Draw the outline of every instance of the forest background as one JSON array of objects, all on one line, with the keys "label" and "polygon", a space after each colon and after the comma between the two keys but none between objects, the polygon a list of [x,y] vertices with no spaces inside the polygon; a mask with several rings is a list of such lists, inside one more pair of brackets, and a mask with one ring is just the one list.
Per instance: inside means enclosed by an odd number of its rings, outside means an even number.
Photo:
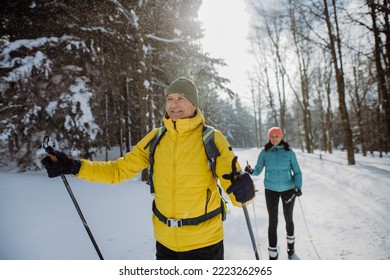
[{"label": "forest background", "polygon": [[316,149],[329,153],[335,148],[346,150],[346,163],[355,165],[355,153],[360,152],[365,156],[370,152],[379,151],[379,157],[390,149],[390,23],[389,19],[390,3],[386,0],[282,0],[274,2],[245,0],[250,16],[250,51],[254,63],[246,69],[252,104],[242,103],[242,93],[233,91],[229,86],[229,79],[220,75],[220,69],[225,66],[225,61],[204,51],[202,40],[204,31],[197,14],[202,0],[135,1],[113,0],[91,1],[52,1],[2,0],[0,6],[0,166],[21,171],[42,169],[40,161],[44,153],[40,146],[44,136],[49,135],[57,148],[75,156],[93,159],[97,153],[104,152],[107,160],[110,148],[119,146],[120,156],[127,152],[151,129],[160,125],[164,112],[164,91],[170,82],[181,75],[194,79],[199,89],[200,107],[206,118],[206,123],[222,131],[234,147],[260,147],[265,143],[267,130],[272,126],[281,126],[288,138],[290,145],[311,154]]}]

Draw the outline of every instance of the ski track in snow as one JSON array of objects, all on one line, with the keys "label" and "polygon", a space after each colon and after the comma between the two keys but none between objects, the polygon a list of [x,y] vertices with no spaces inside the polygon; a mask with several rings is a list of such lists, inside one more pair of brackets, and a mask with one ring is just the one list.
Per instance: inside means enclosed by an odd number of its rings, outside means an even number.
[{"label": "ski track in snow", "polygon": [[[356,154],[356,165],[348,166],[345,152],[336,151],[332,154],[322,154],[322,160],[318,153],[308,154],[295,149],[303,174],[303,194],[295,203],[294,215],[297,259],[308,260],[324,259],[329,260],[390,259],[390,225],[388,217],[390,213],[390,158],[387,154],[382,158]],[[96,259],[97,255],[73,204],[60,178],[48,179],[45,171],[21,173],[3,170],[0,175],[0,259]],[[105,259],[155,259],[155,243],[151,221],[151,205],[153,197],[149,194],[149,187],[137,177],[126,182],[116,185],[94,184],[67,176],[69,182],[97,243]],[[225,232],[225,259],[254,259],[254,252],[242,209],[228,203],[230,212],[224,224]],[[257,177],[253,177],[258,190],[254,203],[247,206],[256,239],[257,249],[262,260],[268,258],[267,224],[268,218],[264,202],[263,173]],[[278,245],[280,252],[280,259],[287,259],[285,232],[285,224],[280,203],[279,208]],[[260,149],[235,149],[242,169],[247,161],[254,167]]]}]

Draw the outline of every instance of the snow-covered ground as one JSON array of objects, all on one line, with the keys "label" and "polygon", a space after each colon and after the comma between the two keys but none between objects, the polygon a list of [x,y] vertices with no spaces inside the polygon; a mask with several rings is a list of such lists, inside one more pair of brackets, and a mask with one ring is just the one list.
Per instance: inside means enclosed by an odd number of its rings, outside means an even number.
[{"label": "snow-covered ground", "polygon": [[[303,195],[296,202],[294,213],[297,257],[302,260],[390,260],[390,156],[386,155],[382,158],[356,154],[356,165],[348,167],[345,152],[336,151],[332,154],[322,154],[321,160],[318,151],[314,154],[303,153],[295,149],[303,174]],[[18,173],[3,168],[0,174],[0,260],[94,260],[98,257],[63,183],[60,178],[49,179],[45,171]],[[116,260],[155,260],[155,243],[151,221],[151,205],[152,199],[148,186],[138,178],[116,185],[94,184],[68,176],[68,180],[97,243],[105,259]],[[230,213],[225,223],[225,260],[254,260],[254,254],[242,209],[229,205]],[[248,206],[261,258],[267,260],[267,216],[264,197],[263,176],[253,177],[259,190],[254,203]],[[239,161],[243,167],[247,160],[253,167],[260,149],[236,149]],[[285,224],[280,211],[278,232],[281,259],[286,259]]]}]

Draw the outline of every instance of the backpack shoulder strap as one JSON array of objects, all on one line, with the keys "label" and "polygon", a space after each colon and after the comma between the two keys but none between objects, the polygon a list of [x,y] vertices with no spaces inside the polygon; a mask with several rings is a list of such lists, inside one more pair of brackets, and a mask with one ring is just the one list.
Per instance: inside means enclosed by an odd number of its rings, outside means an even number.
[{"label": "backpack shoulder strap", "polygon": [[[204,125],[203,130],[203,141],[206,153],[208,160],[208,162],[212,171],[213,177],[218,178],[217,174],[216,173],[216,160],[219,155],[220,157],[220,153],[215,143],[214,137],[215,133],[215,131],[214,127]],[[228,210],[227,209],[227,202],[223,197],[222,193],[222,189],[218,183],[217,184],[218,188],[221,198],[221,205],[220,207],[222,215],[222,221],[225,221],[227,214]]]},{"label": "backpack shoulder strap", "polygon": [[165,126],[163,126],[159,128],[157,132],[151,140],[144,146],[144,150],[148,148],[150,146],[152,146],[152,144],[156,145],[159,140],[163,134],[164,134],[166,130]]},{"label": "backpack shoulder strap", "polygon": [[150,167],[149,174],[149,179],[147,183],[148,184],[150,185],[150,189],[151,193],[154,193],[153,175],[154,157],[155,150],[157,145],[161,139],[164,135],[167,130],[165,126],[163,126],[159,128],[156,134],[147,144],[144,148],[144,149],[148,149],[146,148],[150,147],[149,154]]},{"label": "backpack shoulder strap", "polygon": [[204,125],[203,130],[203,142],[208,160],[211,169],[213,174],[213,176],[217,178],[216,169],[216,158],[221,155],[220,154],[220,153],[216,146],[214,139],[215,130],[213,126]]}]

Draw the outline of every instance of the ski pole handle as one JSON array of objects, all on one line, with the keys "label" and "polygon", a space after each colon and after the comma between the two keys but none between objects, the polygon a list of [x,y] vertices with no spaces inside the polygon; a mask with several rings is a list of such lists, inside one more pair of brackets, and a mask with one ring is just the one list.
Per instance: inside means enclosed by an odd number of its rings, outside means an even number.
[{"label": "ski pole handle", "polygon": [[43,144],[42,145],[46,152],[48,154],[50,158],[53,162],[57,162],[58,160],[58,159],[55,155],[53,147],[49,145],[49,136],[45,136],[43,140]]},{"label": "ski pole handle", "polygon": [[237,171],[237,167],[236,165],[238,157],[236,156],[235,155],[232,161],[232,171],[233,175],[238,176],[240,175],[240,172]]},{"label": "ski pole handle", "polygon": [[229,180],[230,179],[233,184],[233,181],[237,180],[238,176],[239,178],[241,174],[238,170],[237,172],[237,165],[236,167],[237,160],[237,156],[234,156],[231,167],[232,167],[232,172],[227,174],[224,174],[222,177],[227,180]]},{"label": "ski pole handle", "polygon": [[237,180],[240,176],[241,178],[242,173],[239,171],[237,171],[237,167],[236,165],[238,157],[236,156],[235,155],[232,161],[232,168],[233,180]]}]

